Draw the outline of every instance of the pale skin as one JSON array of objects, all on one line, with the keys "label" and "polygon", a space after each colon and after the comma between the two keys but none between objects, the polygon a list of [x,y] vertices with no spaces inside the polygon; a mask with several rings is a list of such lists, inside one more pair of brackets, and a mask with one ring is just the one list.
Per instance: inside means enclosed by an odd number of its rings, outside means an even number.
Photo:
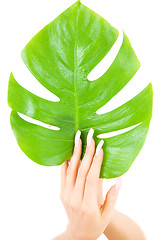
[{"label": "pale skin", "polygon": [[60,197],[68,217],[68,223],[65,231],[60,235],[54,238],[53,240],[95,240],[99,238],[102,233],[110,240],[146,240],[144,234],[139,226],[132,220],[114,209],[117,200],[119,188],[120,187],[118,183],[110,188],[106,195],[105,200],[103,197],[103,180],[99,178],[103,157],[102,141],[98,145],[95,153],[95,142],[93,138],[93,128],[88,132],[86,151],[84,157],[81,162],[82,145],[82,141],[80,138],[80,133],[76,134],[75,141],[75,145],[72,157],[63,163],[61,169],[61,190]]}]

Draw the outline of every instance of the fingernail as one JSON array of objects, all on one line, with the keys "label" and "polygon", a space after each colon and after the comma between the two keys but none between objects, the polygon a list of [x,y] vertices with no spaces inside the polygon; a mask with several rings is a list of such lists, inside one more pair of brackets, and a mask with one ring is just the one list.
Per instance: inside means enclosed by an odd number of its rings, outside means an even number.
[{"label": "fingernail", "polygon": [[118,193],[121,188],[122,184],[122,177],[120,176],[121,177],[117,177],[116,180],[116,184],[114,192],[117,193]]},{"label": "fingernail", "polygon": [[81,135],[81,131],[79,129],[76,133],[75,138],[75,147],[78,147],[79,143],[80,135]]},{"label": "fingernail", "polygon": [[87,135],[87,146],[89,147],[91,144],[91,140],[93,136],[94,132],[94,131],[91,127]]},{"label": "fingernail", "polygon": [[97,154],[101,151],[100,150],[102,147],[104,143],[104,140],[101,140],[98,144],[96,150],[95,155],[99,155]]}]

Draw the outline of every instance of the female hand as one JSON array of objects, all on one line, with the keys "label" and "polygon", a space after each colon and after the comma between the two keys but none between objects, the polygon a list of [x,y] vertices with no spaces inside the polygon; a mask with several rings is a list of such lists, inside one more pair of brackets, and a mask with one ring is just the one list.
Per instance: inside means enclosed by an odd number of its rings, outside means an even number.
[{"label": "female hand", "polygon": [[87,145],[85,154],[81,163],[80,159],[82,151],[82,141],[80,137],[81,132],[78,130],[76,134],[74,151],[70,161],[66,161],[62,164],[61,173],[61,192],[60,196],[68,217],[68,223],[67,228],[65,234],[65,239],[74,240],[94,240],[98,238],[104,231],[106,227],[111,220],[113,213],[114,207],[117,197],[117,190],[115,185],[111,187],[107,194],[103,204],[99,206],[99,185],[102,183],[99,183],[99,178],[101,166],[103,159],[103,149],[101,148],[104,142],[105,141],[101,140],[96,149],[96,154],[95,151],[95,142],[93,138],[92,138],[94,130],[91,128],[87,136]]}]

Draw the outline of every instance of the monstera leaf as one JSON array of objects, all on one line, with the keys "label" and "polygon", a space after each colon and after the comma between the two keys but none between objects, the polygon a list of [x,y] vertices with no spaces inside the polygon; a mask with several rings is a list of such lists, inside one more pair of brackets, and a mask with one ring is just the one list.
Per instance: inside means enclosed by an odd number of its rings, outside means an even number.
[{"label": "monstera leaf", "polygon": [[[130,43],[124,32],[123,35],[123,42],[117,55],[109,69],[100,77],[93,81],[88,81],[87,76],[93,69],[107,54],[115,42],[118,36],[118,31],[107,22],[107,21],[78,1],[67,9],[54,20],[35,35],[22,51],[22,58],[26,66],[38,81],[51,92],[60,98],[60,101],[56,102],[49,101],[35,95],[24,88],[16,81],[12,73],[10,75],[8,91],[8,103],[12,110],[10,118],[11,126],[20,147],[27,156],[38,164],[50,166],[61,164],[72,156],[74,145],[74,140],[75,134],[78,129],[81,131],[81,137],[83,145],[82,161],[86,148],[86,137],[91,126],[94,130],[94,138],[96,146],[101,139],[97,135],[123,129],[138,124],[136,127],[124,133],[108,138],[104,138],[104,143],[103,148],[104,154],[100,177],[103,178],[111,178],[119,176],[123,174],[128,170],[140,151],[144,143],[147,134],[152,113],[152,88],[151,83],[136,96],[132,99],[121,106],[109,112],[97,115],[96,111],[112,99],[131,79],[140,67],[140,64]],[[40,121],[49,125],[57,126],[61,130],[54,130],[37,125],[26,121],[18,115],[18,112]]]}]

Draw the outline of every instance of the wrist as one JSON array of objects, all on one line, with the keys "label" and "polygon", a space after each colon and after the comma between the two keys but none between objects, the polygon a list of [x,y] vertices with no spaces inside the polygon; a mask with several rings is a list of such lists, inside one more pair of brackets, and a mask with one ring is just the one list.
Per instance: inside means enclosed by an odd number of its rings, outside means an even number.
[{"label": "wrist", "polygon": [[66,230],[64,234],[64,240],[97,240],[93,238],[87,238],[83,237],[83,239],[81,236],[77,236],[77,234],[74,234],[70,231]]},{"label": "wrist", "polygon": [[65,240],[84,240],[80,238],[67,229],[65,232]]},{"label": "wrist", "polygon": [[[69,240],[69,236],[66,230],[63,234],[63,239],[65,240]],[[71,240],[71,239],[70,238],[70,240]]]},{"label": "wrist", "polygon": [[116,219],[116,210],[114,210],[112,216],[112,217],[110,221],[106,227],[103,233],[107,238],[107,232],[109,232],[109,228],[113,226]]},{"label": "wrist", "polygon": [[82,239],[81,239],[73,234],[67,230],[66,229],[64,236],[65,234],[65,240],[84,240]]}]

